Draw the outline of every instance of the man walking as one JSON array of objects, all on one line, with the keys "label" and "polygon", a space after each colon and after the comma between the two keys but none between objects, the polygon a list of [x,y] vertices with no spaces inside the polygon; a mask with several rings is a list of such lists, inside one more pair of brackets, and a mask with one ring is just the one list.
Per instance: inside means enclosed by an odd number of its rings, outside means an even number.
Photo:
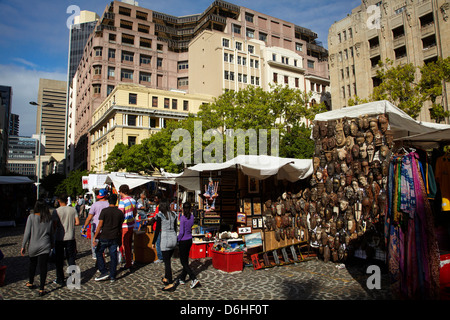
[{"label": "man walking", "polygon": [[[122,233],[122,226],[124,219],[124,213],[116,207],[117,197],[116,193],[109,196],[109,206],[103,209],[99,215],[97,228],[92,240],[92,245],[96,247],[97,265],[101,274],[94,281],[99,281],[107,279],[109,277],[111,282],[115,282],[118,260],[117,253],[117,249],[120,245]],[[109,268],[110,270],[108,275],[103,254],[106,248],[109,248],[110,263]],[[97,239],[99,243],[95,243]]]},{"label": "man walking", "polygon": [[[100,189],[97,198],[98,201],[94,203],[91,207],[87,218],[82,229],[82,233],[85,234],[87,229],[87,225],[91,224],[91,240],[95,233],[97,226],[99,222],[99,217],[100,213],[103,209],[108,207],[108,191],[105,189]],[[95,247],[96,246],[92,245],[92,259],[96,259]]]},{"label": "man walking", "polygon": [[129,197],[130,192],[129,185],[124,184],[119,187],[120,200],[118,208],[124,213],[124,220],[122,226],[122,245],[120,251],[123,257],[125,257],[125,264],[124,269],[131,270],[132,264],[132,239],[134,230],[135,222],[135,216],[137,212],[136,206],[136,202],[130,195]]},{"label": "man walking", "polygon": [[64,273],[63,269],[64,261],[64,255],[66,255],[69,266],[75,265],[76,253],[75,226],[80,225],[78,214],[74,207],[67,205],[67,195],[63,194],[58,197],[59,208],[55,209],[52,216],[53,226],[55,233],[55,255],[56,273],[57,277],[54,282],[61,285],[64,285]]}]

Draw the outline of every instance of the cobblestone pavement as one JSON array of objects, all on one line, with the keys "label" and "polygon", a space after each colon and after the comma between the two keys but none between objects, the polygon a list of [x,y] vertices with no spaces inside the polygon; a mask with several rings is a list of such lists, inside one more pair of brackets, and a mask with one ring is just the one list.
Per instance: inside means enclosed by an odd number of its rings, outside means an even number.
[{"label": "cobblestone pavement", "polygon": [[[381,289],[368,289],[366,283],[370,274],[366,273],[368,263],[347,264],[344,268],[337,268],[337,264],[330,262],[326,263],[316,258],[300,263],[259,270],[255,270],[252,266],[244,268],[242,272],[227,273],[213,268],[211,258],[191,260],[191,266],[198,275],[201,286],[191,289],[188,283],[181,285],[173,292],[163,292],[161,280],[164,274],[164,267],[163,263],[137,264],[132,272],[123,271],[118,274],[117,281],[112,284],[108,281],[98,282],[94,281],[96,273],[95,262],[91,257],[89,240],[81,237],[77,228],[77,264],[81,270],[81,283],[79,289],[71,289],[66,286],[61,287],[51,282],[56,278],[54,266],[50,265],[46,288],[47,294],[42,297],[37,297],[38,289],[31,290],[25,287],[29,260],[27,256],[21,257],[20,252],[24,226],[0,227],[0,248],[6,256],[0,263],[7,266],[6,276],[4,286],[0,288],[0,300],[132,300],[167,300],[190,301],[221,300],[225,301],[252,300],[266,301],[285,300],[391,300],[388,275],[382,270]],[[181,264],[177,258],[173,258],[172,262],[174,277],[181,272]],[[35,284],[39,284],[39,276],[35,276]]]}]

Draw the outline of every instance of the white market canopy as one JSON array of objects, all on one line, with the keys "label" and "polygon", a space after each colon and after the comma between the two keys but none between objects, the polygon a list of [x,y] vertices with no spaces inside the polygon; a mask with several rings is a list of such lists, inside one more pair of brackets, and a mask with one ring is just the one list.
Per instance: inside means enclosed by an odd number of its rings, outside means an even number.
[{"label": "white market canopy", "polygon": [[0,176],[0,184],[23,184],[34,183],[34,181],[27,177],[23,176]]},{"label": "white market canopy", "polygon": [[382,114],[388,115],[390,128],[394,136],[394,140],[409,140],[429,144],[436,141],[450,141],[449,131],[450,125],[440,124],[428,122],[421,122],[414,119],[397,107],[388,101],[385,100],[381,101],[376,101],[326,112],[317,114],[314,120],[319,121],[335,120],[345,118],[357,118],[365,115],[372,116]]},{"label": "white market canopy", "polygon": [[262,155],[241,155],[228,161],[221,163],[201,163],[185,169],[182,175],[181,175],[174,180],[185,188],[192,190],[201,190],[199,180],[200,172],[209,171],[217,171],[232,168],[239,168],[245,175],[262,180],[272,176],[276,175],[278,180],[286,180],[293,182],[309,177],[313,172],[313,165],[311,159],[304,159],[284,158]]},{"label": "white market canopy", "polygon": [[116,189],[118,190],[122,184],[127,184],[130,189],[136,188],[149,182],[156,181],[162,183],[171,184],[175,184],[175,177],[179,175],[163,172],[163,176],[143,176],[137,173],[119,172],[113,172],[107,175],[105,183],[109,184],[113,183]]}]

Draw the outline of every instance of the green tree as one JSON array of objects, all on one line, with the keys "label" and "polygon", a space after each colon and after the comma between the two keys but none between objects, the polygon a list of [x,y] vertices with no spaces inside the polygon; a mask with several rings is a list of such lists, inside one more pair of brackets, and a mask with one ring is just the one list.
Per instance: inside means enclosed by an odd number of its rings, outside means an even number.
[{"label": "green tree", "polygon": [[424,100],[415,81],[417,68],[412,63],[394,66],[392,60],[387,59],[385,63],[379,62],[380,69],[377,72],[377,77],[381,80],[381,84],[373,89],[372,100],[387,100],[393,103],[400,109],[404,111],[413,118],[417,118],[420,113]]},{"label": "green tree", "polygon": [[129,146],[124,144],[125,143],[119,143],[115,145],[114,149],[110,152],[106,161],[105,170],[112,172],[115,172],[125,168],[125,165],[123,157],[126,152],[129,148]]},{"label": "green tree", "polygon": [[421,78],[418,84],[419,89],[424,99],[431,101],[432,105],[430,109],[430,116],[438,123],[446,120],[444,119],[450,116],[450,112],[444,109],[443,102],[442,104],[444,83],[450,81],[450,57],[444,59],[440,58],[435,62],[431,62],[422,66],[420,69],[421,73]]},{"label": "green tree", "polygon": [[393,61],[388,59],[384,62],[379,62],[380,67],[377,71],[377,77],[381,80],[381,84],[374,88],[372,95],[367,99],[362,99],[358,97],[352,98],[348,100],[348,105],[351,106],[372,101],[387,100],[391,102],[409,115],[414,119],[418,117],[425,102],[431,101],[430,117],[439,123],[445,120],[450,114],[443,106],[443,91],[444,83],[450,81],[450,57],[444,59],[440,58],[435,62],[431,62],[419,67],[414,66],[412,63],[394,66]]},{"label": "green tree", "polygon": [[84,193],[84,191],[82,187],[82,176],[86,176],[90,173],[86,170],[74,170],[76,171],[71,171],[67,177],[57,186],[55,192],[58,194],[65,193],[70,196],[73,197]]}]

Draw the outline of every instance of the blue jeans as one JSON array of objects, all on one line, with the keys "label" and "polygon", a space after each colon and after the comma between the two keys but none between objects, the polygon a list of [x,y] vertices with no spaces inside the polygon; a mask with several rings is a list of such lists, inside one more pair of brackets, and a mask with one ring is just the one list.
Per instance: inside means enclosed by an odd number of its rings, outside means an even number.
[{"label": "blue jeans", "polygon": [[98,243],[96,247],[97,266],[102,275],[107,272],[105,261],[103,254],[106,248],[109,248],[110,263],[109,267],[110,271],[109,275],[111,279],[115,279],[117,271],[118,258],[117,255],[117,250],[119,243],[119,239],[99,239]]},{"label": "blue jeans", "polygon": [[162,261],[163,260],[163,256],[160,248],[161,236],[161,232],[160,232],[157,239],[156,244],[157,255],[158,259]]}]

